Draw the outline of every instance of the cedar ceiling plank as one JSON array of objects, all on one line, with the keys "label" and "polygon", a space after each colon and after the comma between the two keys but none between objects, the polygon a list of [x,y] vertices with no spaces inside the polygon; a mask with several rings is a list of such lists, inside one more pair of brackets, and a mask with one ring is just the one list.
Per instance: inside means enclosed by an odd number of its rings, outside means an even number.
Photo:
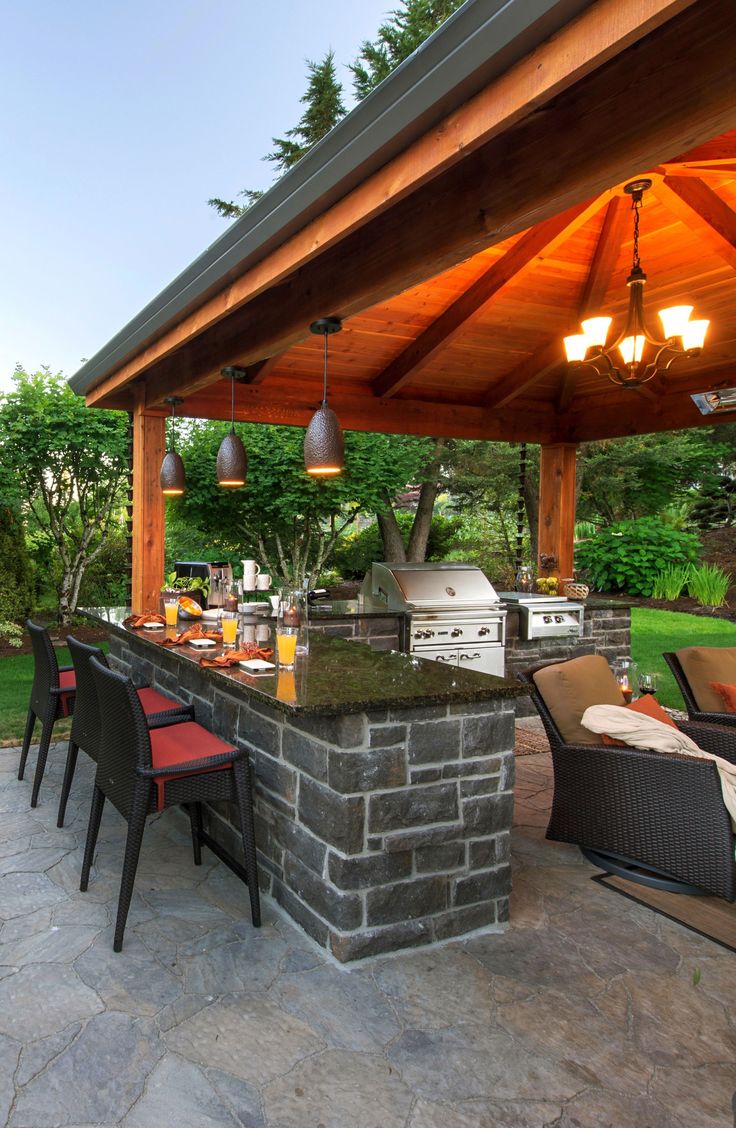
[{"label": "cedar ceiling plank", "polygon": [[661,164],[652,171],[663,176],[671,176],[703,179],[707,180],[712,178],[723,179],[732,179],[736,173],[736,160],[727,162],[719,162],[713,165],[705,164],[693,164],[689,165],[679,164]]},{"label": "cedar ceiling plank", "polygon": [[[615,196],[609,203],[578,307],[578,320],[582,321],[597,309],[604,299],[619,256],[631,209],[627,197]],[[567,364],[561,381],[557,404],[558,414],[568,410],[576,392],[578,381],[578,370]]]},{"label": "cedar ceiling plank", "polygon": [[[408,199],[327,251],[320,261],[311,262],[285,282],[252,301],[236,321],[237,346],[213,346],[209,361],[216,377],[220,367],[230,363],[249,364],[305,339],[310,322],[327,311],[347,318],[458,263],[465,258],[629,177],[633,168],[647,168],[682,148],[683,138],[710,138],[736,122],[736,70],[733,66],[733,44],[736,37],[736,8],[725,0],[707,0],[656,32],[647,46],[617,57],[574,89],[561,94],[543,114],[535,114]],[[620,113],[635,85],[646,83],[648,94],[632,115]],[[680,59],[683,41],[688,45],[688,67],[673,66],[673,58]],[[547,151],[554,136],[555,161],[540,161],[538,153]]]},{"label": "cedar ceiling plank", "polygon": [[237,378],[237,382],[241,384],[248,384],[252,386],[261,384],[273,371],[281,358],[281,353],[251,365],[247,366],[243,375]]},{"label": "cedar ceiling plank", "polygon": [[[531,114],[536,114],[551,100],[688,9],[695,0],[601,0],[424,135],[343,199],[257,263],[248,266],[242,275],[133,356],[90,392],[89,401],[97,404],[112,390],[155,365],[175,349],[269,287],[291,275],[302,264],[323,254],[324,250],[431,179]],[[613,184],[622,177],[615,175],[608,181]],[[672,152],[662,151],[661,160]],[[314,315],[323,316],[324,308]]]},{"label": "cedar ceiling plank", "polygon": [[506,406],[564,362],[564,353],[561,341],[553,340],[536,350],[534,354],[493,386],[486,394],[483,401],[486,408],[496,410]]},{"label": "cedar ceiling plank", "polygon": [[494,263],[414,341],[377,376],[373,384],[374,394],[378,397],[393,395],[463,331],[471,320],[479,315],[501,289],[509,283],[520,278],[539,258],[552,252],[602,207],[601,199],[574,207],[526,232],[510,250]]},{"label": "cedar ceiling plank", "polygon": [[703,180],[666,175],[658,188],[658,194],[669,210],[690,227],[696,223],[700,235],[709,248],[736,270],[736,214]]}]

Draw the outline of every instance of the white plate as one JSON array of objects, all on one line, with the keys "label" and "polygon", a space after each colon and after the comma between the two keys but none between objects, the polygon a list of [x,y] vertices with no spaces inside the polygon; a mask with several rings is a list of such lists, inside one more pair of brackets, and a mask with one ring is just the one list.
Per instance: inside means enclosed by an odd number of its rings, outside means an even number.
[{"label": "white plate", "polygon": [[155,630],[160,630],[164,629],[164,625],[156,622],[147,622],[143,624],[144,629]]},{"label": "white plate", "polygon": [[260,659],[252,659],[248,660],[243,660],[238,663],[240,666],[251,671],[263,671],[273,669],[275,669],[275,663]]},{"label": "white plate", "polygon": [[211,609],[203,610],[201,618],[208,621],[215,621],[219,618],[220,612],[220,608],[215,608]]},{"label": "white plate", "polygon": [[202,638],[194,638],[189,641],[188,645],[197,648],[214,648],[217,644],[213,640]]}]

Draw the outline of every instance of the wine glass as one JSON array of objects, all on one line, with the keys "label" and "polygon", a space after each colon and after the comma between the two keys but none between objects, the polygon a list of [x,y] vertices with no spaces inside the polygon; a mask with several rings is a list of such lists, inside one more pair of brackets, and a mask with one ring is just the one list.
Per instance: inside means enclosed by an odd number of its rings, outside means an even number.
[{"label": "wine glass", "polygon": [[642,695],[652,695],[656,693],[657,689],[657,673],[652,673],[642,672],[639,676],[639,690]]}]

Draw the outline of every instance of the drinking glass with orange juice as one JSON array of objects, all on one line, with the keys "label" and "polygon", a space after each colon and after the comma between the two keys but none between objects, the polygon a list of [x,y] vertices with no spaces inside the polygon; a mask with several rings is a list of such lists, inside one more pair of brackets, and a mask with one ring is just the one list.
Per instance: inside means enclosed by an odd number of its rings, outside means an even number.
[{"label": "drinking glass with orange juice", "polygon": [[176,626],[178,617],[178,597],[164,598],[164,610],[165,622],[167,626]]},{"label": "drinking glass with orange juice", "polygon": [[294,666],[298,633],[298,628],[294,627],[286,627],[278,626],[276,634],[277,652],[279,667],[286,669],[290,669]]},{"label": "drinking glass with orange juice", "polygon": [[238,624],[238,617],[237,612],[233,612],[223,611],[221,619],[221,624],[223,640],[223,645],[227,647],[234,647],[236,643]]}]

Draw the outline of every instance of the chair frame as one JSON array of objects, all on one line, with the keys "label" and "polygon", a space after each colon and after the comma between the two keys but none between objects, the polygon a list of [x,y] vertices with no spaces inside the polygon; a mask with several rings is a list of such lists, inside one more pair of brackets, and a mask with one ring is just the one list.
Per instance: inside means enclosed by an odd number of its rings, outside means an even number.
[{"label": "chair frame", "polygon": [[[723,801],[717,767],[712,761],[639,749],[627,745],[567,744],[563,739],[532,677],[537,671],[553,663],[541,663],[516,675],[528,687],[550,742],[554,774],[553,804],[546,836],[551,840],[574,843],[590,861],[607,871],[644,885],[681,893],[709,893],[733,902],[736,898],[736,870],[733,829]],[[736,735],[721,726],[679,723],[678,728],[705,750],[736,763]]]},{"label": "chair frame", "polygon": [[[102,735],[79,890],[86,892],[105,801],[109,799],[126,820],[128,826],[113,946],[115,952],[121,951],[147,815],[171,806],[183,804],[188,806],[195,865],[201,864],[202,825],[201,802],[231,801],[238,809],[253,927],[261,926],[253,804],[253,789],[247,751],[230,746],[227,752],[187,762],[183,777],[181,764],[165,768],[153,768],[150,736],[143,709],[130,679],[110,669],[93,657],[89,660],[101,706]],[[163,808],[157,807],[155,778],[167,778]],[[227,764],[227,769],[209,770]]]},{"label": "chair frame", "polygon": [[[37,807],[41,784],[44,776],[55,721],[73,713],[75,691],[60,686],[60,673],[73,671],[73,666],[59,667],[54,648],[47,630],[28,619],[25,624],[32,642],[34,658],[34,676],[19,763],[18,779],[23,780],[36,720],[41,720],[42,728],[32,788],[31,807]],[[71,696],[71,706],[68,714],[63,711],[63,695]]]},{"label": "chair frame", "polygon": [[[73,781],[80,747],[96,764],[99,756],[99,746],[101,739],[101,722],[94,681],[88,666],[90,659],[94,657],[104,665],[109,665],[101,648],[80,641],[69,635],[67,641],[73,660],[77,686],[77,692],[57,818],[57,828],[63,828],[69,795]],[[193,706],[172,701],[172,709],[145,716],[149,729],[196,719]]]},{"label": "chair frame", "polygon": [[736,727],[736,714],[724,712],[711,713],[702,711],[698,706],[686,675],[678,656],[675,652],[664,652],[663,656],[673,675],[682,694],[689,719],[694,722],[701,723],[710,723]]}]

